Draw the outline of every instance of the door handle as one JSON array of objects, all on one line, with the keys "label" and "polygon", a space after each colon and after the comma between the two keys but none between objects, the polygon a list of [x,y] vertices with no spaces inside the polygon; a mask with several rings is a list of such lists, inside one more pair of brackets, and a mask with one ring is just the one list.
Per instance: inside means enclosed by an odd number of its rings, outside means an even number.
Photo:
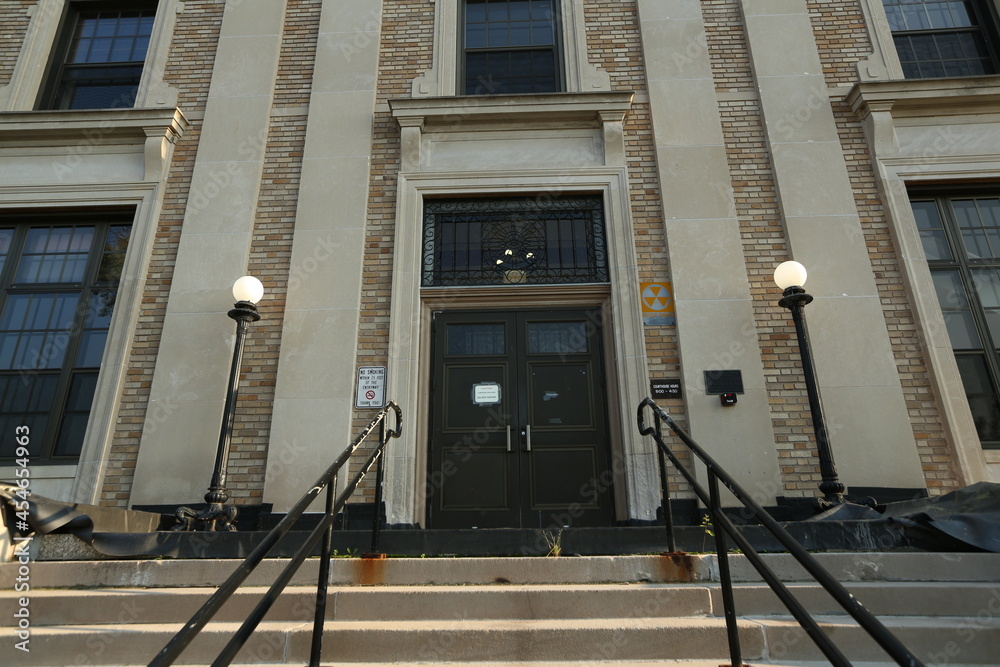
[{"label": "door handle", "polygon": [[526,444],[527,446],[526,451],[531,453],[531,430],[530,424],[525,426]]},{"label": "door handle", "polygon": [[506,449],[508,453],[512,452],[511,429],[510,423],[506,427]]}]

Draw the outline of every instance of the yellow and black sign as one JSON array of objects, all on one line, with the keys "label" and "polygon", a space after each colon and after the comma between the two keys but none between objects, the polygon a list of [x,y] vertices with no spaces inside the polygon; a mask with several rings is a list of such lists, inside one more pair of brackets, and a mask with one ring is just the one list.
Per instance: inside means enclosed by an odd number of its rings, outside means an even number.
[{"label": "yellow and black sign", "polygon": [[642,307],[642,314],[646,326],[675,325],[675,313],[672,289],[672,284],[667,282],[651,282],[649,283],[640,283],[640,287]]}]

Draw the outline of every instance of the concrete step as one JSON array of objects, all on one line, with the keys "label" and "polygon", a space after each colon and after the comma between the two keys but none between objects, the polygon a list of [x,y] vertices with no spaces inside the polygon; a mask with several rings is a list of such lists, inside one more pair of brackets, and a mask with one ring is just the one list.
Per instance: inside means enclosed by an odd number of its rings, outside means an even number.
[{"label": "concrete step", "polygon": [[[706,587],[663,584],[610,584],[606,585],[583,585],[388,587],[366,588],[334,586],[328,589],[327,618],[331,620],[381,620],[385,621],[478,619],[485,620],[604,618],[707,616],[712,614],[710,590]],[[29,597],[34,626],[72,625],[77,624],[166,623],[188,620],[215,590],[208,588],[162,589],[101,589],[77,590],[46,589],[33,591]],[[299,620],[304,622],[313,618],[316,587],[289,587],[269,611],[268,619],[278,621]],[[217,621],[242,621],[267,589],[263,587],[247,587],[240,590],[215,616]],[[0,608],[13,608],[19,594],[0,591]],[[14,626],[17,620],[9,614],[0,617],[0,626]]]},{"label": "concrete step", "polygon": [[[514,664],[518,667],[578,667],[582,664],[588,667],[600,667],[613,665],[620,667],[726,667],[726,662],[721,666],[719,660],[589,660],[585,662],[525,661],[515,663],[505,662],[482,662],[466,663],[471,667],[509,667]],[[765,660],[754,660],[748,663],[752,667],[758,665],[766,665],[770,667],[829,667],[829,661],[805,661],[801,660],[789,661],[769,659]],[[393,662],[394,667],[454,667],[460,663],[448,662]],[[896,662],[853,661],[853,667],[898,667]],[[350,663],[352,667],[382,667],[387,663]],[[982,667],[981,665],[947,662],[948,667]],[[259,664],[253,667],[277,667],[277,663]],[[230,667],[249,667],[245,664],[234,664]]]},{"label": "concrete step", "polygon": [[[589,660],[584,662],[578,661],[571,662],[555,661],[487,662],[465,663],[471,667],[509,667],[513,664],[517,667],[578,667],[582,665],[589,667],[604,667],[612,665],[620,667],[720,667],[719,659],[710,660]],[[789,661],[769,659],[765,660],[754,660],[748,663],[752,667],[758,665],[766,665],[770,667],[829,667],[829,661],[809,661],[799,660]],[[453,667],[461,663],[449,662],[392,662],[393,667]],[[896,662],[853,661],[853,667],[898,667]],[[350,663],[352,667],[384,667],[385,663]],[[256,663],[254,667],[287,667],[284,663]],[[947,662],[948,667],[981,667],[983,666],[963,663]],[[238,664],[234,663],[230,667],[249,667],[248,663]],[[125,665],[120,667],[145,667],[138,665]],[[207,664],[201,666],[194,665],[189,667],[209,667]]]},{"label": "concrete step", "polygon": [[[956,663],[991,665],[1000,664],[1000,619],[995,616],[990,618],[946,617],[923,618],[879,617],[884,625],[916,656],[929,665],[950,665]],[[772,618],[746,619],[760,623],[765,630],[769,657],[780,660],[821,660],[823,656],[801,627],[793,620]],[[817,616],[817,621],[851,661],[872,661],[886,659],[886,654],[863,630],[849,619]]]},{"label": "concrete step", "polygon": [[[623,619],[500,620],[486,621],[328,621],[324,634],[324,663],[388,663],[413,662],[477,663],[483,658],[504,664],[547,661],[586,663],[592,660],[617,661],[666,660],[724,660],[728,652],[723,619],[714,618]],[[27,667],[61,665],[122,665],[148,662],[181,626],[174,624],[74,625],[32,628],[29,653],[16,651],[11,629],[0,630],[0,664]],[[967,618],[933,619],[887,617],[882,622],[927,664],[964,664],[995,665],[1000,651],[1000,622],[993,620],[971,627]],[[770,617],[739,620],[742,653],[748,662],[788,661],[821,661],[823,657],[794,621]],[[304,663],[309,653],[311,623],[263,622],[236,660],[245,663]],[[887,656],[859,628],[841,618],[819,617],[822,626],[851,661],[885,662]],[[181,657],[177,664],[208,664],[237,628],[237,623],[211,623]]]},{"label": "concrete step", "polygon": [[[548,558],[391,558],[383,560],[333,558],[330,581],[333,585],[428,585],[517,584],[588,584],[618,582],[653,582],[672,583],[718,581],[718,563],[715,555],[686,554],[678,556],[599,556]],[[168,560],[70,561],[33,562],[29,563],[31,588],[116,587],[164,587],[217,586],[239,566],[239,560]],[[978,553],[944,554],[909,552],[871,553],[815,553],[816,560],[841,582],[889,581],[996,582],[1000,577],[1000,554]],[[813,581],[789,554],[764,554],[764,561],[786,582]],[[288,561],[282,559],[266,559],[245,584],[269,585]],[[762,580],[743,555],[729,557],[734,582],[758,582]],[[308,559],[292,579],[293,586],[315,584],[319,559]],[[19,563],[0,563],[0,590],[13,590],[19,574]]]},{"label": "concrete step", "polygon": [[[326,664],[484,663],[507,664],[668,664],[672,661],[701,660],[717,665],[728,657],[715,557],[683,555],[539,558],[334,559],[324,640]],[[19,631],[12,613],[0,615],[0,665],[46,666],[146,664],[237,566],[238,561],[154,561],[48,562],[11,563],[0,566],[0,608],[18,608],[21,596],[29,600],[30,652],[18,651]],[[847,553],[817,554],[817,558],[927,664],[1000,665],[1000,554]],[[732,558],[743,649],[747,663],[802,665],[823,661],[820,653],[740,555]],[[303,664],[309,649],[317,560],[309,560],[236,661],[247,664]],[[815,584],[803,582],[804,572],[784,553],[765,557],[853,660],[885,665],[887,656]],[[177,664],[206,664],[223,646],[287,560],[267,560]],[[31,584],[28,591],[15,590],[20,579]]]},{"label": "concrete step", "polygon": [[[329,587],[326,618],[333,620],[404,620],[614,618],[724,615],[720,585],[714,584],[594,584],[590,585],[540,585]],[[42,589],[32,591],[29,597],[34,626],[87,624],[166,623],[186,620],[213,594],[213,588],[175,588],[169,589],[103,588],[95,589]],[[875,615],[908,616],[975,616],[984,610],[1000,610],[1000,586],[982,583],[940,583],[869,582],[849,584],[848,589]],[[766,585],[742,584],[733,589],[738,613],[745,616],[787,615],[786,608]],[[268,620],[311,620],[316,587],[296,586],[288,588],[270,610]],[[844,611],[818,585],[789,584],[790,590],[813,614],[842,615]],[[242,621],[267,589],[263,587],[243,587],[216,615],[218,621]],[[21,593],[0,590],[0,608],[13,608]],[[11,615],[1,615],[0,626],[15,626],[18,620]]]},{"label": "concrete step", "polygon": [[[438,661],[443,662],[474,662],[484,658],[500,662],[560,660],[578,662],[591,660],[720,659],[727,655],[724,621],[713,618],[661,619],[510,621],[399,621],[390,623],[350,621],[328,623],[324,633],[324,662],[338,663],[369,662],[381,663]],[[148,662],[182,625],[178,624],[129,624],[116,626],[81,625],[37,628],[31,632],[30,653],[17,652],[7,630],[0,632],[0,664],[26,667],[58,665],[115,665]],[[304,664],[310,650],[311,623],[265,622],[256,630],[237,660],[245,663],[280,662]],[[210,662],[239,625],[234,623],[211,623],[175,664],[199,664]],[[750,660],[764,656],[764,634],[761,624],[740,621],[740,635],[744,653]]]},{"label": "concrete step", "polygon": [[[1000,617],[1000,587],[997,583],[975,582],[849,582],[844,585],[874,615],[911,616],[977,616],[985,610]],[[788,611],[768,585],[742,583],[734,586],[734,598],[737,611],[741,616],[786,615]],[[801,583],[786,584],[794,596],[813,614],[826,615],[840,615],[846,613],[820,585]],[[723,614],[721,587],[714,584],[709,587],[712,597],[712,607],[716,614]]]}]

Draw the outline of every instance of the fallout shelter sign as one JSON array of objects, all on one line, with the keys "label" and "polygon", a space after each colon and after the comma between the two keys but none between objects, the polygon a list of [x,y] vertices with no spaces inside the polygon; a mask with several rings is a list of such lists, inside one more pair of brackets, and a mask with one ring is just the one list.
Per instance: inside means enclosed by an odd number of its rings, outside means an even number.
[{"label": "fallout shelter sign", "polygon": [[668,282],[655,283],[640,283],[643,324],[649,326],[670,326],[675,325],[675,317],[674,302],[672,292],[672,284]]}]

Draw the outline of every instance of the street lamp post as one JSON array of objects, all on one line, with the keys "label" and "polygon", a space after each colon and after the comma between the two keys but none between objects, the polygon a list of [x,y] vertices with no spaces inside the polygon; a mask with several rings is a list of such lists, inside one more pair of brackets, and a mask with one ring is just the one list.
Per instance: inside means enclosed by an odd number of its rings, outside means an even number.
[{"label": "street lamp post", "polygon": [[845,487],[840,481],[826,430],[804,318],[804,307],[813,301],[813,297],[803,289],[807,274],[804,265],[794,261],[782,262],[775,270],[774,275],[775,284],[783,290],[783,298],[779,301],[779,305],[790,310],[796,331],[819,459],[819,464],[822,480],[819,487],[824,496],[818,501],[822,510],[845,502],[843,495]]},{"label": "street lamp post", "polygon": [[243,276],[233,284],[233,295],[237,302],[227,315],[237,323],[236,336],[222,423],[213,473],[208,491],[204,498],[209,507],[200,512],[188,507],[181,507],[176,511],[177,524],[174,530],[199,530],[234,531],[237,507],[225,504],[229,498],[226,486],[227,470],[231,439],[235,417],[235,411],[244,344],[250,323],[258,321],[260,317],[255,304],[262,298],[264,289],[260,281],[252,276]]}]

